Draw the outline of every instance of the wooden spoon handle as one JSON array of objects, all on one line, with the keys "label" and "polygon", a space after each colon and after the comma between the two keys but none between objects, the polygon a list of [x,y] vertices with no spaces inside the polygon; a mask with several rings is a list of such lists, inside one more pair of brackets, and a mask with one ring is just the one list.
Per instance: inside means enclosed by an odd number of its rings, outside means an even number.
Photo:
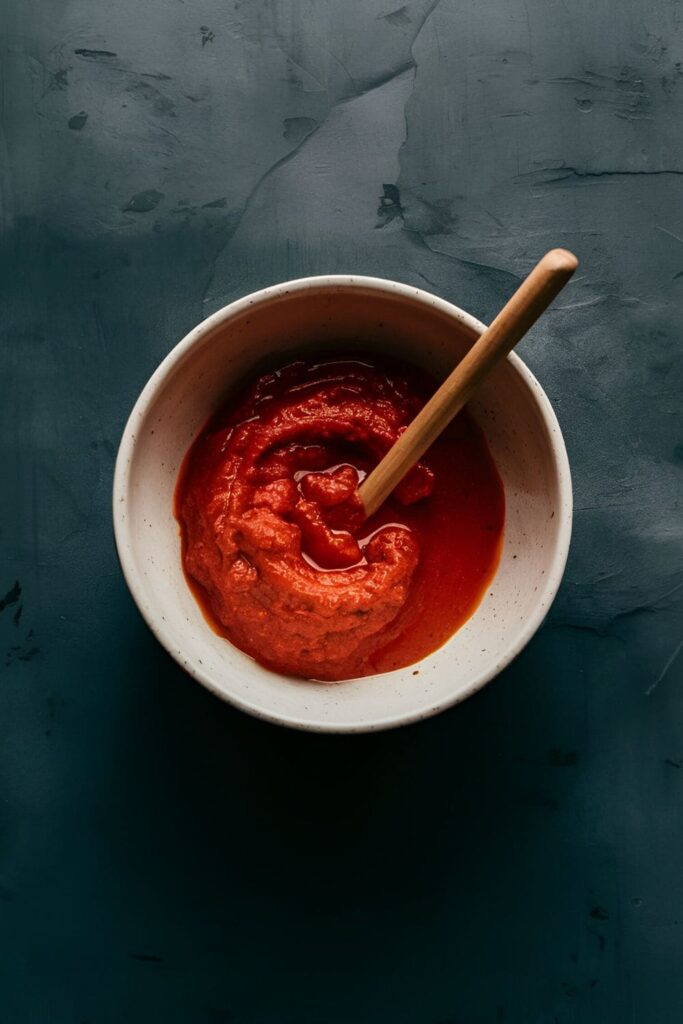
[{"label": "wooden spoon handle", "polygon": [[545,310],[571,277],[578,265],[576,257],[565,249],[553,249],[543,257],[489,326],[363,483],[359,491],[368,518],[378,509],[413,465],[417,462],[469,399],[496,363],[505,357]]}]

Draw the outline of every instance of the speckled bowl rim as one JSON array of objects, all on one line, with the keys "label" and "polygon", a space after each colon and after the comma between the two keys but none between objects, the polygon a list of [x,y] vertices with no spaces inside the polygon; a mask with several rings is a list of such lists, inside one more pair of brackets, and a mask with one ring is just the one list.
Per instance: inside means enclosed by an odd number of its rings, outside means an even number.
[{"label": "speckled bowl rim", "polygon": [[113,485],[113,519],[116,548],[126,583],[144,620],[156,638],[186,672],[221,699],[261,720],[309,732],[348,734],[371,732],[407,725],[430,717],[458,704],[485,686],[517,657],[541,626],[559,588],[567,561],[572,530],[573,502],[570,467],[561,428],[547,395],[533,374],[514,352],[507,357],[515,371],[526,385],[546,428],[558,478],[559,519],[557,540],[543,588],[538,592],[535,606],[514,640],[490,669],[477,676],[466,689],[456,692],[451,699],[431,702],[402,714],[350,723],[337,724],[326,721],[307,721],[270,711],[223,690],[198,666],[185,662],[175,645],[170,628],[154,614],[143,599],[142,587],[129,538],[129,521],[122,509],[126,508],[137,429],[166,379],[192,349],[205,343],[215,329],[256,304],[288,294],[331,288],[362,289],[394,294],[435,309],[459,322],[478,335],[486,329],[484,323],[453,304],[419,288],[380,278],[358,275],[322,275],[292,280],[264,288],[236,300],[207,317],[181,340],[161,362],[144,387],[132,410],[123,432],[116,460]]}]

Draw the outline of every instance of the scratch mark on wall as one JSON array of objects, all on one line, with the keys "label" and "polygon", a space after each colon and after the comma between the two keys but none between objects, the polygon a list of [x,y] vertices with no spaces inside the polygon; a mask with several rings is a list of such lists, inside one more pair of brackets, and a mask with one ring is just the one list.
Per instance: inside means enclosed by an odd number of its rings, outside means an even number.
[{"label": "scratch mark on wall", "polygon": [[645,691],[645,696],[650,696],[665,678],[677,659],[683,647],[683,640],[676,647],[666,662],[657,678],[655,680]]},{"label": "scratch mark on wall", "polygon": [[661,232],[669,236],[679,242],[683,243],[683,238],[677,235],[673,232],[661,226],[656,225],[656,229]]}]

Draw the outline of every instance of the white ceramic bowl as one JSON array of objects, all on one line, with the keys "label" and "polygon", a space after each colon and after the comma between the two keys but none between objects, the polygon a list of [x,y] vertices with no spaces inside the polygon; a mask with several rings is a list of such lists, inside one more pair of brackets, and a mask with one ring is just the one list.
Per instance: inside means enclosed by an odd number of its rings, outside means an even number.
[{"label": "white ceramic bowl", "polygon": [[206,319],[175,347],[151,377],[133,409],[121,441],[115,470],[113,508],[116,542],[127,584],[150,629],[179,663],[211,691],[253,715],[291,727],[326,732],[371,731],[413,722],[441,711],[476,691],[505,667],[525,646],[542,622],[559,586],[569,548],[572,514],[571,481],[566,451],[557,419],[540,385],[515,354],[496,369],[469,407],[485,433],[505,486],[506,518],[503,552],[496,576],[475,614],[444,646],[413,667],[330,685],[289,678],[264,669],[209,628],[183,577],[178,526],[173,514],[173,495],[181,460],[208,417],[222,404],[227,391],[267,357],[283,360],[311,346],[319,357],[341,348],[386,351],[446,376],[484,326],[458,308],[419,289],[375,278],[335,276],[302,279],[271,287],[238,300]]}]

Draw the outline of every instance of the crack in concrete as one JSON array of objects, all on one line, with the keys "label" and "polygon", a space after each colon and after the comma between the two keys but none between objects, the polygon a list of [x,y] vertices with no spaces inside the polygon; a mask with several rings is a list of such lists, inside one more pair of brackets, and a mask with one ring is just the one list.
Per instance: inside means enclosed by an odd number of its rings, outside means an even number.
[{"label": "crack in concrete", "polygon": [[623,620],[640,615],[648,615],[671,609],[676,604],[671,598],[683,589],[683,582],[679,582],[647,604],[639,604],[616,613],[603,625],[594,625],[589,622],[567,620],[559,621],[549,620],[547,628],[556,629],[568,629],[591,633],[602,638],[615,636],[610,632],[615,625]]},{"label": "crack in concrete", "polygon": [[[265,183],[279,170],[300,153],[313,135],[321,129],[335,110],[341,106],[365,96],[397,79],[408,71],[418,69],[412,51],[416,41],[429,19],[442,1],[433,0],[420,23],[417,25],[415,34],[410,45],[410,58],[388,72],[366,82],[349,95],[343,97],[331,104],[322,120],[291,150],[280,158],[263,172],[248,193],[240,211],[230,229],[228,237],[212,259],[213,267],[202,296],[202,306],[209,301],[209,293],[213,288],[216,265],[230,243],[253,204],[256,197]],[[314,78],[314,76],[291,57],[278,40],[278,46],[284,56]],[[355,81],[344,66],[350,81],[356,86]]]},{"label": "crack in concrete", "polygon": [[490,274],[499,274],[514,284],[518,284],[523,280],[523,276],[496,266],[454,255],[429,244],[422,233],[406,225],[404,220],[404,230],[414,243],[424,248],[434,255],[445,259],[455,264],[479,271],[483,270]]},{"label": "crack in concrete", "polygon": [[[433,255],[446,259],[451,262],[477,271],[484,270],[490,274],[499,274],[516,285],[522,280],[521,276],[502,268],[457,256],[437,248],[429,243],[423,233],[406,223],[404,208],[401,207],[402,229],[411,241],[425,249]],[[410,133],[408,113],[408,108],[414,92],[414,87],[419,71],[418,63],[414,55],[414,48],[421,33],[441,3],[441,0],[433,0],[427,11],[414,37],[410,48],[412,65],[415,70],[415,75],[413,87],[404,107],[405,131],[405,137],[398,154],[399,168],[402,162],[402,155],[408,142]],[[396,186],[400,194],[401,173]]]},{"label": "crack in concrete", "polygon": [[542,168],[527,175],[523,175],[519,177],[534,177],[544,173],[553,172],[557,173],[557,177],[547,179],[538,183],[547,185],[573,179],[584,180],[589,180],[614,177],[629,177],[676,176],[683,176],[683,169],[636,170],[620,169],[606,169],[598,171],[588,171],[570,166],[564,166],[555,168]]}]

